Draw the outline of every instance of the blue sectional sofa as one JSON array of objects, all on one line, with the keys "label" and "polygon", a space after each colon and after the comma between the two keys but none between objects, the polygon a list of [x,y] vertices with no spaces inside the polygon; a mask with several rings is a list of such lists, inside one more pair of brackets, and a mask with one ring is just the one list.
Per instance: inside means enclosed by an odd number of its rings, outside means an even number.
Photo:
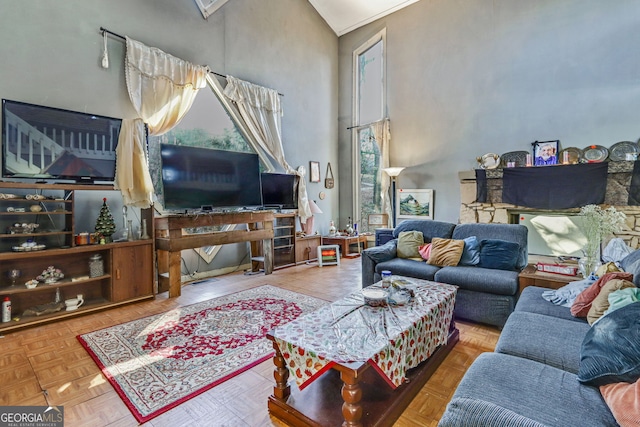
[{"label": "blue sectional sofa", "polygon": [[438,427],[454,427],[474,425],[543,427],[541,426],[618,426],[615,419],[597,387],[581,383],[578,376],[581,362],[581,349],[584,340],[591,328],[584,318],[576,318],[571,315],[569,308],[552,304],[542,298],[542,293],[549,289],[537,287],[527,287],[523,291],[514,311],[506,322],[494,352],[481,354],[469,368],[458,386],[439,423]]},{"label": "blue sectional sofa", "polygon": [[[456,224],[432,220],[405,220],[392,231],[392,238],[383,245],[364,250],[361,257],[362,267],[362,287],[368,286],[380,280],[382,271],[389,270],[392,274],[423,279],[459,286],[457,295],[454,315],[459,318],[487,324],[502,327],[513,310],[518,298],[519,285],[518,278],[519,273],[527,264],[528,257],[527,246],[527,230],[524,226],[515,224]],[[416,231],[421,232],[425,243],[431,242],[434,238],[460,240],[475,236],[478,242],[493,240],[512,242],[517,244],[514,269],[485,268],[483,264],[447,266],[441,267],[420,260],[398,257],[397,248],[400,232]]]}]

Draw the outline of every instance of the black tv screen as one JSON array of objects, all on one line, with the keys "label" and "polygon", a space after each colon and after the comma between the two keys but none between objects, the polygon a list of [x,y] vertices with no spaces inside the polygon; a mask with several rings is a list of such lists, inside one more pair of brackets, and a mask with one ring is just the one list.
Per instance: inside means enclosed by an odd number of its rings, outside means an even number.
[{"label": "black tv screen", "polygon": [[165,209],[172,210],[212,208],[222,208],[257,207],[261,205],[259,158],[257,154],[166,144],[161,144],[162,179]]},{"label": "black tv screen", "polygon": [[122,120],[114,118],[2,99],[2,176],[6,178],[21,178],[73,180],[78,182],[89,181],[113,182],[115,175],[116,149]]},{"label": "black tv screen", "polygon": [[296,175],[289,174],[261,173],[262,195],[262,202],[264,207],[277,207],[287,209],[297,209],[296,184]]}]

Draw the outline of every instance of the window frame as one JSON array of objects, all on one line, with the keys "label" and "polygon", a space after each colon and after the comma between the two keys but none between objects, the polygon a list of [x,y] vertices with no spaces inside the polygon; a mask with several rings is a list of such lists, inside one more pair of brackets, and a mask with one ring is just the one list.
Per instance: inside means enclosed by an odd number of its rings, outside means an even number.
[{"label": "window frame", "polygon": [[351,215],[354,219],[354,222],[360,222],[364,219],[356,217],[360,212],[360,171],[361,161],[359,141],[360,141],[360,132],[370,124],[360,124],[360,111],[359,107],[360,91],[359,78],[360,72],[359,61],[359,57],[378,43],[382,42],[382,66],[381,92],[382,100],[379,120],[384,119],[386,110],[387,102],[386,89],[387,83],[386,62],[386,28],[385,27],[354,50],[352,56],[352,120],[353,122],[351,130],[352,160],[352,210]]}]

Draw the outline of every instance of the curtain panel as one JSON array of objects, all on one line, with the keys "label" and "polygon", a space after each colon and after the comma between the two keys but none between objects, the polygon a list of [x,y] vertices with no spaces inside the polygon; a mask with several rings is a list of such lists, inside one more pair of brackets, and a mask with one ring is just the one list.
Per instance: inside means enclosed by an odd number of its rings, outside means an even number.
[{"label": "curtain panel", "polygon": [[151,135],[162,135],[178,124],[190,108],[199,90],[206,86],[206,78],[209,71],[207,67],[194,65],[165,53],[159,49],[149,47],[126,36],[125,78],[130,99],[140,119],[125,119],[118,143],[115,188],[121,190],[125,205],[147,208],[151,206],[153,198],[153,187],[148,167],[148,156],[145,143],[145,129],[141,122],[146,123]]},{"label": "curtain panel", "polygon": [[389,150],[391,138],[390,127],[390,120],[387,118],[374,123],[371,126],[374,137],[379,147],[381,155],[381,163],[378,172],[381,180],[382,204],[382,211],[388,215],[389,220],[388,227],[392,227],[393,214],[392,213],[392,205],[393,195],[390,194],[390,186],[391,182],[388,175],[382,171],[390,166],[389,154]]},{"label": "curtain panel", "polygon": [[286,173],[299,175],[298,194],[298,214],[302,223],[312,215],[308,200],[305,179],[306,170],[302,165],[296,171],[286,161],[282,144],[281,129],[281,117],[283,113],[279,94],[275,90],[259,86],[236,78],[232,76],[227,76],[227,84],[224,90],[224,95],[236,105],[240,114],[259,146],[263,150],[276,160]]}]

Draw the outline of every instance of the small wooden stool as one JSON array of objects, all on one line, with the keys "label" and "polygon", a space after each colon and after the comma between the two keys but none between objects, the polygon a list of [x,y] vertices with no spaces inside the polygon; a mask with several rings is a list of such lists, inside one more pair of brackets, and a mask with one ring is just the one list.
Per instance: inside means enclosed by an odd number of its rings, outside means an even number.
[{"label": "small wooden stool", "polygon": [[323,265],[340,265],[340,252],[339,245],[321,245],[317,247],[317,251],[318,261],[319,267],[323,267]]}]

